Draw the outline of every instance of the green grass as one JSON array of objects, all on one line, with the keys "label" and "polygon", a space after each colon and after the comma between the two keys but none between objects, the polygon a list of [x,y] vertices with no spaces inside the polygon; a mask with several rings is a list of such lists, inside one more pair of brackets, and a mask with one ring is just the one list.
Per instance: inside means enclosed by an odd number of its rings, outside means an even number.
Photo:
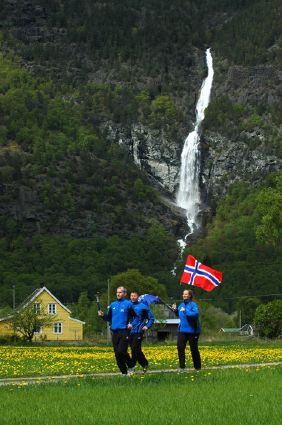
[{"label": "green grass", "polygon": [[84,425],[94,424],[107,425],[111,424],[136,425],[164,425],[168,424],[211,425],[276,425],[280,424],[282,413],[280,399],[282,389],[281,366],[250,369],[206,371],[195,373],[150,375],[129,377],[118,377],[103,379],[88,379],[69,381],[57,384],[46,384],[27,386],[0,387],[0,399],[1,425]]}]

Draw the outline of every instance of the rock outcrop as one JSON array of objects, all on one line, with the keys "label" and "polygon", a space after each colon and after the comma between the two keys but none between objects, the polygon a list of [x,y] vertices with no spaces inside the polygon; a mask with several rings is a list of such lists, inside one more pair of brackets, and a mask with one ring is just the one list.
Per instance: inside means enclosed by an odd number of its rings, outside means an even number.
[{"label": "rock outcrop", "polygon": [[[171,93],[178,108],[185,117],[179,120],[177,134],[172,135],[163,128],[158,130],[147,127],[138,121],[126,126],[105,120],[98,125],[109,142],[115,142],[127,149],[136,165],[148,175],[151,180],[165,196],[173,202],[178,186],[181,153],[184,141],[191,130],[195,112],[196,101],[205,70],[204,52],[190,45],[190,51],[178,58],[182,66],[166,66],[165,77],[139,76],[143,69],[138,69],[138,63],[134,64],[136,71],[134,84],[141,90],[149,83],[157,87],[156,92],[162,92],[165,79],[167,89],[171,86]],[[35,73],[41,72],[58,79],[68,79],[73,82],[84,81],[113,84],[133,84],[130,80],[121,78],[129,70],[120,63],[120,69],[109,69],[109,63],[99,62],[78,43],[70,43],[66,36],[66,29],[48,21],[48,10],[29,0],[19,2],[15,0],[7,0],[5,5],[7,18],[0,26],[20,43],[42,50],[42,55],[27,57],[23,60],[25,66]],[[208,209],[212,202],[226,193],[230,185],[237,181],[247,181],[251,184],[257,184],[269,173],[281,170],[282,160],[274,153],[268,153],[268,134],[259,126],[251,131],[238,130],[236,137],[228,137],[220,127],[217,132],[205,131],[201,140],[201,173],[199,180],[202,191],[203,206]],[[247,67],[231,65],[214,56],[215,76],[211,101],[222,96],[228,96],[232,102],[245,105],[265,104],[273,108],[281,102],[282,88],[282,76],[280,70],[270,65]],[[23,214],[32,225],[34,218],[32,207],[35,194],[27,188],[20,188],[19,203],[12,215]],[[228,21],[229,17],[225,14],[213,18],[217,25]],[[84,219],[90,223],[86,228],[91,227],[95,220]],[[3,50],[9,51],[10,47],[4,43]],[[56,62],[57,57],[61,57],[61,62]],[[14,46],[16,53],[19,46]],[[184,120],[188,124],[184,128]],[[78,224],[82,229],[84,224]]]}]

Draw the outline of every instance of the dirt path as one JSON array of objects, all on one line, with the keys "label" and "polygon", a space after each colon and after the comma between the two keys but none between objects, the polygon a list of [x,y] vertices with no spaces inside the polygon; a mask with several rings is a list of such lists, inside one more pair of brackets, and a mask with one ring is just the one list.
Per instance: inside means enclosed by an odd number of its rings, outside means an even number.
[{"label": "dirt path", "polygon": [[[117,372],[113,373],[106,373],[84,374],[71,375],[51,376],[28,377],[8,378],[0,379],[0,386],[13,385],[21,385],[34,384],[56,382],[73,379],[88,378],[86,377],[95,378],[104,378],[108,377],[121,376],[121,374]],[[282,365],[282,362],[271,362],[269,363],[260,363],[246,364],[230,365],[214,366],[203,368],[202,371],[217,370],[221,369],[242,368],[253,368],[258,367],[277,366]],[[175,373],[177,373],[177,369],[165,369],[161,370],[150,370],[145,374]],[[195,372],[194,368],[187,368],[185,373],[188,372]],[[137,371],[136,374],[144,374],[140,371]]]}]

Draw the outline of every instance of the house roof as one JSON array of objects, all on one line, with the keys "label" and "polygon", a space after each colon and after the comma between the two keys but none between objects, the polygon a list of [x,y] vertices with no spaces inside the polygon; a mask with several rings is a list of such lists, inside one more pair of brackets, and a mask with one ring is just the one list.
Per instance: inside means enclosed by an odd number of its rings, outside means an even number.
[{"label": "house roof", "polygon": [[222,328],[219,330],[225,333],[235,333],[240,331],[242,329],[240,328]]},{"label": "house roof", "polygon": [[[59,305],[69,313],[71,313],[71,310],[70,310],[64,305],[44,286],[44,287],[36,289],[33,293],[28,296],[17,308],[17,310],[21,310],[35,300],[42,292],[46,291]],[[85,324],[86,322],[70,317],[69,318],[69,319],[78,323]],[[3,321],[11,319],[14,316],[10,315],[3,318],[0,318],[0,321]]]},{"label": "house roof", "polygon": [[11,319],[13,316],[11,315],[9,316],[5,316],[7,317],[0,318],[0,321],[3,321]]},{"label": "house roof", "polygon": [[79,323],[85,324],[87,322],[81,321],[81,320],[70,317],[69,318],[69,319]]},{"label": "house roof", "polygon": [[240,330],[243,331],[249,330],[250,329],[254,329],[254,325],[250,324],[246,324],[242,326]]},{"label": "house roof", "polygon": [[167,318],[169,319],[159,320],[155,320],[155,323],[158,324],[173,324],[178,325],[180,323],[180,319],[178,318],[171,318],[173,319]]},{"label": "house roof", "polygon": [[57,299],[45,286],[37,289],[29,296],[19,305],[18,309],[24,308],[25,307],[36,299],[41,293],[45,291],[63,308],[69,313],[71,313],[71,310],[70,310]]},{"label": "house roof", "polygon": [[[37,289],[30,294],[17,308],[17,310],[21,310],[35,300],[41,293],[45,291],[63,308],[69,313],[71,313],[71,310],[70,310],[64,305],[44,286],[45,287],[39,288]],[[12,315],[11,315],[1,318],[0,317],[0,321],[3,321],[11,319],[14,316]],[[83,322],[77,319],[71,318],[69,319],[71,319],[84,324],[86,322]]]}]

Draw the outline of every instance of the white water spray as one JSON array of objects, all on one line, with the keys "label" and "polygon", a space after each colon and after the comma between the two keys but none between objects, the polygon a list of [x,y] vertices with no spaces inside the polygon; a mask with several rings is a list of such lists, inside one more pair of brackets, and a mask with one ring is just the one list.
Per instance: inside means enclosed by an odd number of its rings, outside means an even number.
[{"label": "white water spray", "polygon": [[200,92],[200,95],[196,107],[196,120],[193,131],[189,133],[188,137],[186,138],[181,156],[180,182],[176,200],[178,206],[186,210],[187,222],[190,232],[185,238],[199,227],[198,215],[200,211],[200,192],[199,183],[200,161],[199,147],[200,135],[200,130],[201,124],[205,117],[204,112],[209,103],[214,73],[210,49],[207,49],[206,54],[206,59],[208,70],[208,75],[203,82]]}]

